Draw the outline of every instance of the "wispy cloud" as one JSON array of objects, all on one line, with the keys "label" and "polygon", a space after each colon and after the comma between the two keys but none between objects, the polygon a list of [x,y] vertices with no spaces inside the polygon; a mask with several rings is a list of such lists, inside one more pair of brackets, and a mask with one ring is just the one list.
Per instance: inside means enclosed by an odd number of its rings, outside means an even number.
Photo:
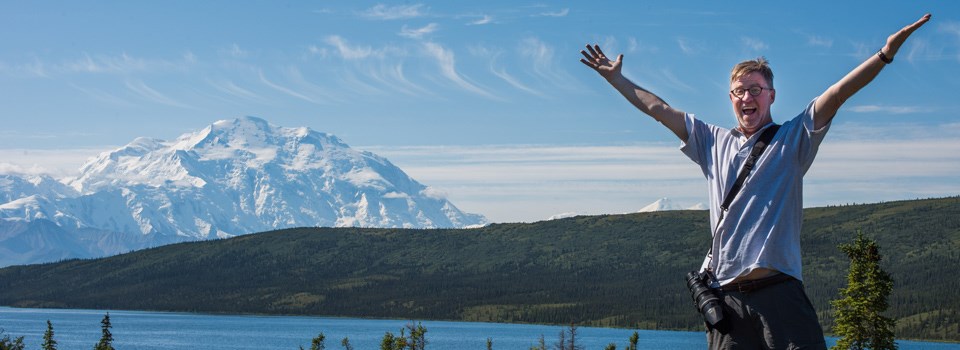
[{"label": "wispy cloud", "polygon": [[917,38],[917,40],[912,40],[909,45],[908,49],[902,51],[906,51],[906,54],[901,56],[906,56],[906,61],[913,63],[922,58],[927,57],[939,56],[939,54],[933,55],[929,52],[929,46],[927,41],[922,38]]},{"label": "wispy cloud", "polygon": [[17,65],[13,67],[10,67],[0,61],[0,72],[4,72],[4,71],[18,75],[23,75],[31,77],[37,77],[46,78],[50,77],[47,65],[43,62],[34,57],[33,61]]},{"label": "wispy cloud", "polygon": [[498,68],[494,67],[491,62],[490,71],[496,76],[500,78],[515,88],[537,96],[544,97],[545,95],[541,92],[534,89],[524,84],[515,78],[511,75],[503,68]]},{"label": "wispy cloud", "polygon": [[405,37],[415,39],[421,39],[425,35],[435,32],[439,26],[437,23],[432,23],[420,28],[410,28],[405,25],[403,26],[399,35]]},{"label": "wispy cloud", "polygon": [[685,54],[690,55],[694,55],[700,53],[703,49],[703,45],[688,38],[681,37],[677,39],[677,44],[681,51]]},{"label": "wispy cloud", "polygon": [[741,37],[741,43],[746,47],[751,50],[756,52],[763,51],[769,48],[767,44],[760,40],[755,38],[747,37]]},{"label": "wispy cloud", "polygon": [[341,57],[348,60],[361,59],[365,59],[371,57],[375,57],[382,58],[384,54],[384,51],[375,50],[369,46],[350,46],[345,39],[336,35],[330,35],[324,41],[328,44],[334,46]]},{"label": "wispy cloud", "polygon": [[198,62],[198,60],[196,56],[193,52],[187,51],[182,56],[183,61],[186,63],[190,64],[194,64]]},{"label": "wispy cloud", "polygon": [[668,69],[661,69],[660,71],[661,75],[665,78],[668,83],[668,86],[681,90],[691,92],[696,90],[691,86],[685,83],[680,79],[674,75],[672,71]]},{"label": "wispy cloud", "polygon": [[[938,27],[938,31],[949,35],[953,37],[954,41],[954,47],[960,46],[960,22],[952,21],[941,23]],[[956,59],[960,62],[960,50],[957,50],[956,55]]]},{"label": "wispy cloud", "polygon": [[868,140],[859,139],[828,141],[821,146],[817,160],[805,178],[805,197],[811,198],[813,203],[821,205],[879,201],[947,196],[960,194],[960,185],[955,174],[960,173],[960,145],[955,132],[951,138],[931,137],[928,130],[925,137],[909,139],[872,138]]},{"label": "wispy cloud", "polygon": [[[297,85],[302,90],[306,92],[303,95],[309,94],[311,96],[318,96],[322,97],[324,101],[334,101],[341,102],[343,101],[335,97],[335,95],[326,89],[311,82],[306,78],[303,75],[299,68],[292,66],[286,66],[282,71],[287,80]],[[314,97],[310,100],[318,100],[318,97]]]},{"label": "wispy cloud", "polygon": [[361,12],[361,16],[369,19],[384,20],[406,19],[424,16],[424,11],[427,10],[423,4],[404,5],[390,6],[382,4],[378,4],[373,7]]},{"label": "wispy cloud", "polygon": [[852,112],[859,113],[872,113],[895,114],[928,113],[934,112],[935,108],[923,106],[899,106],[877,105],[858,105],[856,106],[852,106],[846,109]]},{"label": "wispy cloud", "polygon": [[542,92],[536,90],[523,82],[508,72],[504,65],[500,64],[499,59],[503,55],[503,51],[498,49],[493,49],[483,46],[469,46],[470,53],[481,58],[483,60],[489,62],[489,71],[496,76],[515,88],[528,93],[542,97],[545,96]]},{"label": "wispy cloud", "polygon": [[391,88],[396,91],[412,96],[418,96],[433,95],[433,93],[411,81],[406,75],[404,71],[404,65],[401,63],[388,63],[384,62],[379,66],[379,70],[372,69],[368,71],[370,77],[379,82],[384,86]]},{"label": "wispy cloud", "polygon": [[314,45],[308,45],[306,48],[306,55],[309,57],[317,57],[324,58],[328,57],[329,51],[327,48]]},{"label": "wispy cloud", "polygon": [[489,15],[482,15],[482,17],[473,21],[468,22],[467,25],[483,25],[493,23],[493,17]]},{"label": "wispy cloud", "polygon": [[702,203],[702,178],[696,168],[673,145],[581,146],[522,145],[447,146],[429,146],[365,148],[388,158],[417,180],[443,190],[461,209],[481,213],[496,221],[525,221],[547,219],[559,213],[576,212],[582,214],[615,214],[635,211],[659,198],[668,196],[680,203]]},{"label": "wispy cloud", "polygon": [[627,43],[626,52],[631,53],[655,53],[659,52],[659,48],[655,46],[644,43],[639,41],[633,37],[627,38]]},{"label": "wispy cloud", "polygon": [[207,79],[207,83],[219,91],[231,96],[249,101],[260,102],[258,103],[267,102],[261,96],[237,85],[233,81],[227,80],[215,81]]},{"label": "wispy cloud", "polygon": [[576,85],[567,83],[573,80],[567,72],[563,70],[556,64],[555,49],[547,43],[536,37],[528,37],[520,41],[518,51],[520,54],[529,65],[529,70],[538,78],[553,88],[568,89],[575,88]]},{"label": "wispy cloud", "polygon": [[278,91],[299,99],[309,102],[317,104],[324,104],[324,102],[301,93],[289,88],[282,86],[271,81],[267,79],[264,75],[262,71],[259,71],[258,74],[261,82],[269,87]]},{"label": "wispy cloud", "polygon": [[807,46],[831,48],[833,44],[833,39],[814,35],[807,35]]},{"label": "wispy cloud", "polygon": [[183,108],[195,109],[196,108],[183,103],[182,103],[152,88],[142,81],[137,80],[135,81],[126,81],[125,86],[137,95],[147,100],[160,104]]},{"label": "wispy cloud", "polygon": [[57,66],[56,69],[63,72],[84,73],[130,73],[140,71],[167,70],[177,69],[183,65],[164,60],[150,60],[131,56],[125,53],[123,53],[117,56],[101,55],[92,56],[84,53],[83,57],[77,60],[63,63]]},{"label": "wispy cloud", "polygon": [[112,94],[99,90],[100,89],[82,87],[71,83],[70,86],[79,91],[94,99],[111,105],[128,107],[136,105],[131,102]]},{"label": "wispy cloud", "polygon": [[427,54],[436,60],[443,76],[450,80],[463,89],[489,98],[497,98],[485,90],[469,82],[456,71],[454,53],[439,44],[432,42],[425,42],[423,45]]},{"label": "wispy cloud", "polygon": [[943,22],[938,25],[938,31],[952,35],[955,39],[960,40],[960,22],[952,21],[946,21],[948,22]]},{"label": "wispy cloud", "polygon": [[539,76],[543,78],[548,78],[554,76],[552,69],[554,57],[554,49],[538,38],[524,38],[520,43],[520,54],[533,64],[532,70]]},{"label": "wispy cloud", "polygon": [[[684,207],[707,202],[701,172],[671,144],[636,144],[613,146],[583,145],[579,146],[529,145],[362,147],[388,158],[417,180],[444,190],[461,209],[481,213],[496,221],[519,221],[549,217],[559,213],[610,214],[633,212],[662,197],[667,197]],[[877,138],[865,140],[848,137],[839,133],[828,137],[806,179],[806,206],[813,206],[960,194],[960,183],[955,176],[960,170],[960,143],[955,132],[944,138],[899,139]],[[846,125],[833,132],[852,129]]]},{"label": "wispy cloud", "polygon": [[543,12],[539,13],[538,16],[545,17],[564,17],[568,15],[571,9],[567,8],[563,8],[555,11],[551,11]]},{"label": "wispy cloud", "polygon": [[[404,59],[408,55],[403,48],[388,46],[377,48],[367,45],[352,44],[340,36],[333,35],[326,38],[325,42],[334,47],[334,54],[347,61],[353,61],[357,63],[338,72],[344,85],[361,94],[379,94],[384,92],[384,88],[391,89],[409,95],[430,95],[429,91],[412,82],[404,73]],[[432,24],[423,28],[411,30],[404,28],[408,35],[419,39],[418,35],[423,35],[435,30],[437,26]]]},{"label": "wispy cloud", "polygon": [[494,75],[506,82],[518,90],[524,91],[530,94],[542,97],[546,96],[542,92],[528,86],[508,73],[507,72],[506,68],[498,67],[497,64],[497,57],[501,56],[497,54],[492,58],[490,60],[490,72]]},{"label": "wispy cloud", "polygon": [[245,58],[249,56],[249,52],[243,49],[237,44],[232,44],[231,46],[224,48],[220,49],[220,54],[226,56],[236,58]]}]

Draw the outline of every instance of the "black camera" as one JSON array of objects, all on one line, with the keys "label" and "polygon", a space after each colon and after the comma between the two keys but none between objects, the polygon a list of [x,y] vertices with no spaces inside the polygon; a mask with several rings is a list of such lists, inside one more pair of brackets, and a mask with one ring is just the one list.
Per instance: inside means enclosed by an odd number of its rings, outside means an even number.
[{"label": "black camera", "polygon": [[686,277],[686,282],[689,289],[696,308],[703,316],[705,321],[712,326],[717,327],[723,319],[722,302],[719,298],[715,290],[709,287],[711,280],[710,272],[704,272],[690,271]]}]

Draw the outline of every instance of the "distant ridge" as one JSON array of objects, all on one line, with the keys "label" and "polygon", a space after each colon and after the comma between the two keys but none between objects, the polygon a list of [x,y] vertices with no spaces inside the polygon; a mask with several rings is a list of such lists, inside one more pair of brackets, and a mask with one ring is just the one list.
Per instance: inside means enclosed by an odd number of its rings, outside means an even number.
[{"label": "distant ridge", "polygon": [[[474,229],[428,229],[300,228],[237,237],[229,239],[178,244],[95,260],[80,260],[0,269],[0,305],[20,307],[47,307],[309,315],[566,324],[658,329],[702,330],[703,321],[693,309],[682,275],[699,264],[709,243],[708,212],[683,210],[617,215],[581,216],[524,224],[496,224]],[[880,244],[883,266],[895,280],[888,316],[897,319],[897,338],[960,341],[960,279],[954,277],[960,258],[960,197],[805,209],[802,239],[805,287],[827,331],[832,326],[830,303],[846,281],[849,260],[836,246],[851,242],[859,229]]]}]

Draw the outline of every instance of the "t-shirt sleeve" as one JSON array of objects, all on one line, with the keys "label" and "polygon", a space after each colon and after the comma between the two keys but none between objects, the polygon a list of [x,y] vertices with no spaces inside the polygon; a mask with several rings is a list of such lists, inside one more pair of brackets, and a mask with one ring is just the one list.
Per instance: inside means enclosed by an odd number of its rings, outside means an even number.
[{"label": "t-shirt sleeve", "polygon": [[694,162],[700,166],[702,171],[706,174],[709,159],[708,150],[712,144],[711,139],[712,133],[709,126],[696,118],[693,114],[688,113],[685,117],[685,123],[688,135],[687,140],[681,143],[680,150]]},{"label": "t-shirt sleeve", "polygon": [[819,129],[815,129],[814,115],[816,98],[810,102],[805,110],[792,121],[803,126],[797,130],[800,131],[796,141],[800,146],[798,154],[803,173],[806,173],[813,161],[826,134],[830,127],[832,122],[827,124]]}]

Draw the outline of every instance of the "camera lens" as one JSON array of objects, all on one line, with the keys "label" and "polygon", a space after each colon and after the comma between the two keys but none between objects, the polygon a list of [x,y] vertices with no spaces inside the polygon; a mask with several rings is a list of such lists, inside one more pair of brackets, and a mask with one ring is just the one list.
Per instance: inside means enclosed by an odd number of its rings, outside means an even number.
[{"label": "camera lens", "polygon": [[723,316],[719,298],[713,292],[706,284],[701,274],[695,271],[690,271],[687,276],[687,285],[691,292],[691,295],[697,308],[703,316],[706,322],[712,325],[716,325],[722,320]]}]

